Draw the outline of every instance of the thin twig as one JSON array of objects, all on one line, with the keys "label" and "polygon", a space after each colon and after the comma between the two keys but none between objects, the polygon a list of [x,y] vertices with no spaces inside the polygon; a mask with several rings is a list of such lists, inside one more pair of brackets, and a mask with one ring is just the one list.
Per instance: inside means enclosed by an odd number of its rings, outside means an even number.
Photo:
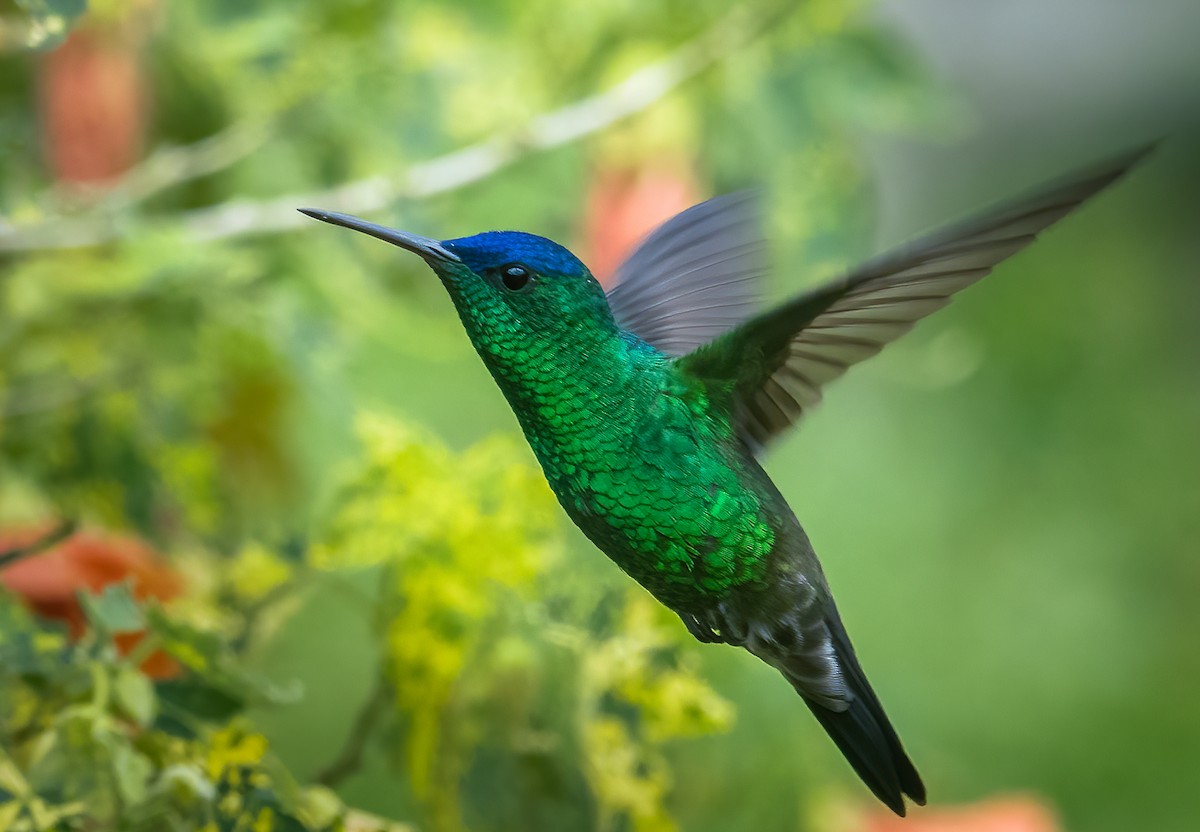
[{"label": "thin twig", "polygon": [[[272,133],[270,127],[264,123],[244,122],[190,144],[160,148],[127,172],[116,183],[100,188],[81,186],[66,194],[50,191],[40,202],[78,207],[83,203],[89,210],[76,216],[53,215],[37,223],[28,225],[8,226],[0,218],[0,250],[68,249],[107,241],[124,235],[112,233],[120,226],[119,215],[164,190],[222,170],[249,156],[263,145]],[[37,241],[51,239],[52,245],[40,246]],[[10,236],[23,238],[13,245]]]},{"label": "thin twig", "polygon": [[127,208],[167,189],[222,170],[245,158],[262,146],[271,134],[270,128],[264,124],[253,122],[242,122],[191,144],[162,147],[124,174],[117,183],[94,194],[83,193],[81,198],[95,202],[94,210],[99,213],[109,213]]},{"label": "thin twig", "polygon": [[373,689],[356,716],[347,739],[338,755],[313,778],[315,783],[329,787],[335,787],[360,769],[368,742],[373,736],[378,722],[387,712],[393,697],[392,686],[382,672],[377,677]]},{"label": "thin twig", "polygon": [[[748,11],[742,6],[667,57],[639,69],[611,89],[537,116],[513,134],[492,138],[415,165],[397,174],[371,176],[322,191],[289,194],[265,200],[237,200],[179,214],[167,222],[191,241],[207,241],[290,231],[309,222],[294,209],[310,204],[331,210],[365,213],[378,211],[401,199],[418,199],[446,193],[484,179],[527,157],[565,145],[598,132],[648,108],[692,78],[769,30],[795,4],[787,4],[767,10]],[[78,248],[105,243],[127,237],[142,227],[114,214],[73,218],[58,218],[23,226],[0,225],[0,251],[14,252]]]},{"label": "thin twig", "polygon": [[0,568],[4,568],[24,558],[38,553],[59,543],[74,533],[78,526],[78,522],[72,518],[62,520],[56,527],[29,544],[8,548],[0,553]]},{"label": "thin twig", "polygon": [[270,609],[295,596],[304,589],[304,581],[293,578],[272,588],[262,597],[247,606],[243,612],[242,626],[240,631],[231,641],[231,647],[235,653],[241,653],[254,644],[262,629],[265,615]]}]

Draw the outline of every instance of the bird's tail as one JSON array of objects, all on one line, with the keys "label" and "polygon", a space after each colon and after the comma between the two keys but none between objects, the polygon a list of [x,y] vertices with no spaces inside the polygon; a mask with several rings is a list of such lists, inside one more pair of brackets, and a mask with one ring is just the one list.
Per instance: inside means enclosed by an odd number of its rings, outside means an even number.
[{"label": "bird's tail", "polygon": [[845,629],[835,613],[827,622],[833,647],[852,698],[848,708],[840,711],[832,709],[806,696],[804,701],[863,781],[880,800],[900,816],[905,816],[904,794],[919,805],[924,805],[926,798],[925,787],[859,665]]}]

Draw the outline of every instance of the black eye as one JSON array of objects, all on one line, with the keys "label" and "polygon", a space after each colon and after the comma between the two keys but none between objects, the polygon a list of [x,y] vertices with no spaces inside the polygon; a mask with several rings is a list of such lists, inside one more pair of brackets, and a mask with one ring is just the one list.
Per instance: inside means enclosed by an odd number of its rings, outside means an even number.
[{"label": "black eye", "polygon": [[530,281],[531,275],[527,268],[518,264],[503,267],[501,274],[501,280],[506,289],[513,291],[518,291],[526,287]]}]

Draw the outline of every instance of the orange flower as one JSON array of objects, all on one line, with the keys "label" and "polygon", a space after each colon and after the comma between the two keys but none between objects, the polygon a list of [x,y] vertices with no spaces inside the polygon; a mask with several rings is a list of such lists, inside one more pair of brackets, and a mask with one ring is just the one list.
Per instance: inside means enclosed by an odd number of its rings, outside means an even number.
[{"label": "orange flower", "polygon": [[618,266],[637,244],[658,225],[698,201],[696,182],[691,175],[678,169],[682,166],[669,164],[662,167],[635,169],[601,169],[593,175],[587,196],[584,224],[584,247],[589,265],[597,279],[607,286]]},{"label": "orange flower", "polygon": [[882,810],[870,815],[863,826],[863,832],[1061,832],[1061,827],[1051,809],[1042,801],[1034,797],[1010,796],[988,799],[968,805],[953,807],[913,807],[908,818],[903,819]]},{"label": "orange flower", "polygon": [[[78,637],[87,626],[76,593],[83,588],[96,593],[110,584],[129,580],[134,596],[140,600],[153,598],[164,601],[180,596],[183,588],[181,579],[153,550],[134,538],[91,532],[79,532],[43,552],[22,559],[0,570],[0,583],[19,596],[39,615],[66,622],[72,637]],[[45,528],[23,528],[0,531],[0,550],[27,545],[44,536]],[[156,651],[142,665],[142,671],[155,678],[169,678],[180,671],[171,657]],[[144,638],[145,633],[128,633],[116,636],[117,646],[125,655]]]},{"label": "orange flower", "polygon": [[61,46],[45,55],[39,65],[38,97],[45,154],[56,179],[66,183],[96,185],[113,182],[139,159],[147,106],[146,85],[136,43],[130,38],[84,26],[73,32]]}]

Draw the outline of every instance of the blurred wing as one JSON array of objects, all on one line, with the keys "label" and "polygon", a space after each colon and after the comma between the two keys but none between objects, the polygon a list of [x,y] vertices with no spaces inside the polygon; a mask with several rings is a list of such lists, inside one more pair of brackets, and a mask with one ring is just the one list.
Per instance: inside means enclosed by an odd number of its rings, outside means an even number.
[{"label": "blurred wing", "polygon": [[757,311],[762,282],[764,243],[760,235],[755,195],[751,192],[737,192],[708,200],[678,214],[654,230],[618,269],[615,284],[608,294],[608,302],[618,324],[669,355],[682,356],[748,319]]},{"label": "blurred wing", "polygon": [[707,346],[681,359],[681,368],[702,377],[734,383],[739,432],[755,451],[795,422],[821,399],[823,387],[909,330],[916,321],[945,306],[953,294],[979,280],[1004,259],[1024,249],[1042,231],[1114,181],[1149,151],[1145,148],[994,211],[915,242],[865,264],[847,276],[820,287],[751,320]]}]

